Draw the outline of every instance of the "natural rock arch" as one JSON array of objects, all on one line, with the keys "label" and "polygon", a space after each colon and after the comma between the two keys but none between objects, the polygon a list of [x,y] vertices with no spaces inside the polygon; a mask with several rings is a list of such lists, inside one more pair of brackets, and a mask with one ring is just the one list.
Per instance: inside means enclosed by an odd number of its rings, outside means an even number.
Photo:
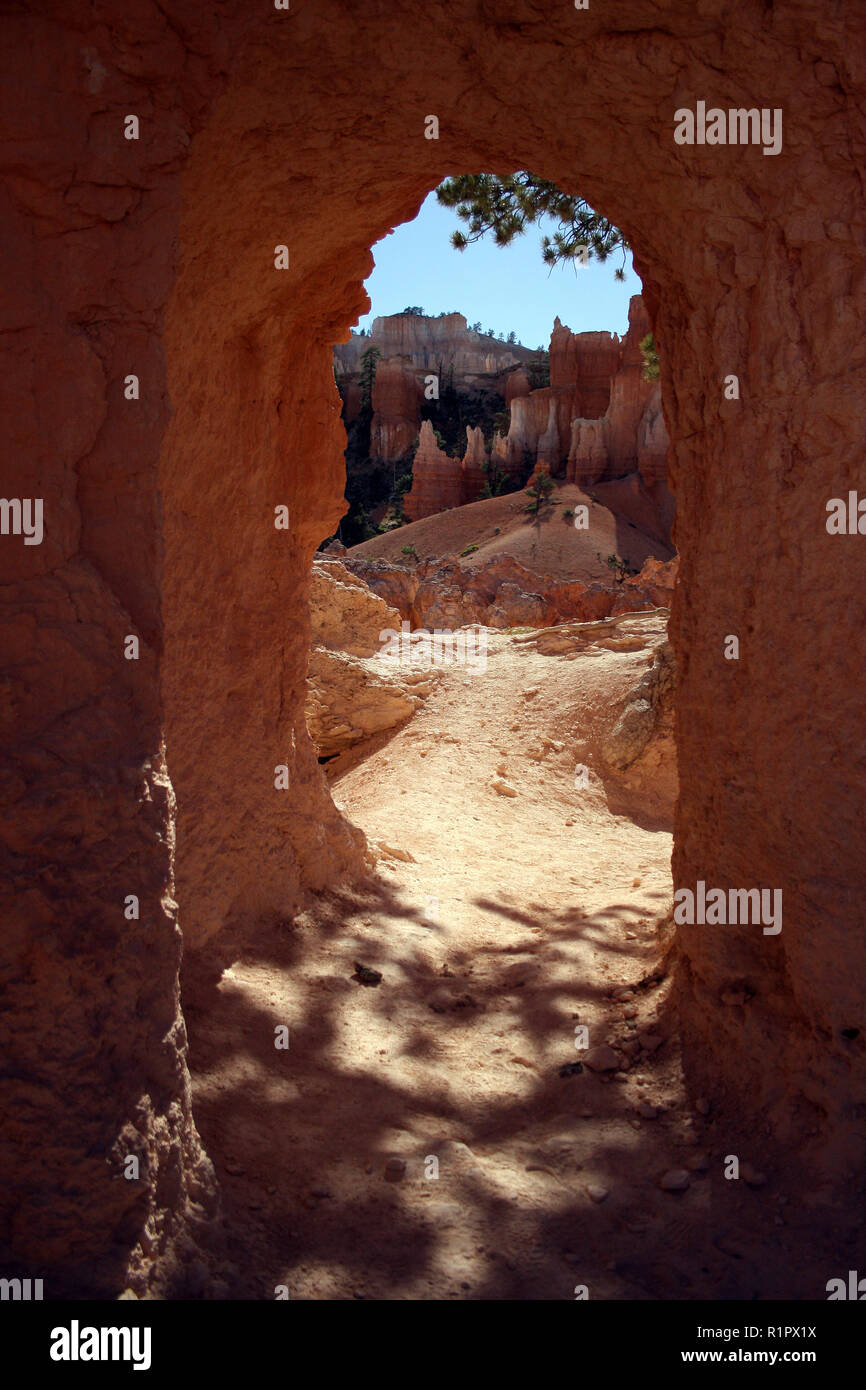
[{"label": "natural rock arch", "polygon": [[[776,938],[751,928],[683,929],[681,1002],[687,1065],[729,1101],[764,1111],[777,1137],[831,1178],[848,1166],[863,1043],[840,1035],[858,1024],[864,943],[850,931],[862,879],[859,700],[830,615],[863,616],[855,538],[825,534],[824,503],[854,486],[862,439],[862,204],[854,20],[758,2],[574,7],[539,0],[430,6],[297,0],[290,11],[173,1],[131,13],[109,0],[90,29],[38,2],[8,24],[12,98],[35,52],[44,98],[5,153],[16,346],[3,384],[17,410],[32,395],[39,409],[19,426],[8,491],[45,496],[46,540],[39,549],[1,551],[10,601],[12,813],[3,825],[14,879],[7,917],[6,1097],[9,1107],[2,1224],[10,1264],[54,1271],[54,1290],[116,1291],[130,1256],[138,1277],[170,1289],[176,1237],[208,1212],[214,1184],[193,1129],[177,986],[180,928],[192,948],[254,920],[288,914],[304,886],[325,886],[360,866],[360,846],[330,805],[303,727],[308,562],[343,510],[342,436],[330,351],[363,307],[371,244],[413,213],[445,173],[527,167],[585,196],[629,236],[659,343],[682,569],[672,628],[680,668],[675,882],[783,888],[784,929]],[[784,110],[784,151],[675,145],[672,113],[697,103]],[[160,755],[163,728],[177,807],[177,889],[172,878],[172,801]],[[142,1154],[140,1183],[117,1177],[125,1152]],[[125,632],[144,639],[138,664],[120,659]],[[143,382],[134,411],[122,399],[129,370]],[[137,144],[120,136],[127,111],[142,118]],[[273,790],[274,765],[289,764],[291,792]],[[722,659],[725,634],[740,635],[740,662]],[[123,919],[126,894],[141,896],[141,920]],[[290,532],[273,528],[275,505],[290,507]],[[742,398],[726,402],[721,383],[737,374]],[[750,1002],[726,1007],[720,995],[743,986]],[[289,270],[273,269],[278,244],[290,248]],[[424,137],[428,114],[439,116],[439,140]]]}]

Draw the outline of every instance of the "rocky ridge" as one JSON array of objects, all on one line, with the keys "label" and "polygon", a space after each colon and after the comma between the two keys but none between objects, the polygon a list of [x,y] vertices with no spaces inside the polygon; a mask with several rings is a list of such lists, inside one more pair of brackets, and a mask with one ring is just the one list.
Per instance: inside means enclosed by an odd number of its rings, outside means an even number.
[{"label": "rocky ridge", "polygon": [[[618,583],[584,583],[578,580],[554,579],[532,572],[509,555],[499,555],[476,567],[463,566],[457,558],[432,559],[403,565],[358,557],[349,552],[342,556],[342,567],[358,578],[415,627],[454,629],[473,623],[503,629],[521,626],[543,628],[574,620],[589,620],[670,605],[679,560],[660,561],[649,557],[638,574]],[[318,561],[317,565],[330,565],[334,561]]]}]

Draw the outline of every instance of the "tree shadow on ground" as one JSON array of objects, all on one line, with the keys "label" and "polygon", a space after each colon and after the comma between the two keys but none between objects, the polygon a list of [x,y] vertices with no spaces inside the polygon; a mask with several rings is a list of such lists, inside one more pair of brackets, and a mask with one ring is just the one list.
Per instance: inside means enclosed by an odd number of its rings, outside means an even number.
[{"label": "tree shadow on ground", "polygon": [[[451,950],[447,977],[433,969],[423,943],[437,940],[437,930],[394,887],[380,880],[318,900],[316,911],[285,925],[264,924],[232,948],[233,960],[221,977],[191,956],[183,979],[196,1120],[220,1180],[230,1273],[221,1297],[268,1299],[284,1284],[293,1298],[375,1298],[572,1299],[575,1286],[586,1285],[592,1298],[815,1297],[814,1273],[791,1247],[793,1231],[773,1224],[778,1211],[770,1193],[723,1181],[720,1159],[734,1138],[704,1134],[711,1165],[680,1195],[659,1191],[660,1174],[694,1154],[669,1017],[662,1050],[639,1063],[672,1097],[671,1109],[651,1123],[635,1122],[626,1082],[562,1068],[575,1062],[572,1018],[587,1006],[606,1010],[612,1035],[619,1025],[608,984],[597,969],[590,978],[569,979],[567,942],[580,935],[612,962],[629,953],[636,961],[636,990],[659,987],[658,948],[649,930],[634,944],[610,935],[640,917],[632,906],[613,902],[601,913],[533,914],[484,897],[475,906],[526,928],[526,940],[470,954]],[[370,989],[351,980],[355,959],[370,955],[370,923],[381,934],[383,983]],[[437,1013],[429,1003],[443,987],[468,1001]],[[361,1055],[357,1049],[374,1032],[384,1045]],[[275,1048],[275,1030],[289,1027],[289,1049]],[[458,1050],[480,1028],[477,1053]],[[388,1160],[404,1161],[405,1172],[389,1173]],[[387,945],[402,942],[386,965]]]}]

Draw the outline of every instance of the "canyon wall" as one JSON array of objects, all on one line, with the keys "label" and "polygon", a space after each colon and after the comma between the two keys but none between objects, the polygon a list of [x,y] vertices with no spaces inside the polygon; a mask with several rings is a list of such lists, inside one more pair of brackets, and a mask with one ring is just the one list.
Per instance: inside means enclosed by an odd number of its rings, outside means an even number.
[{"label": "canyon wall", "polygon": [[413,371],[407,369],[408,359],[395,360],[389,359],[378,363],[371,394],[373,413],[370,436],[370,454],[374,459],[390,462],[400,458],[408,453],[414,439],[418,437],[421,420],[421,404],[423,400],[423,383]]},{"label": "canyon wall", "polygon": [[[363,353],[372,347],[379,351],[372,396],[373,415],[370,446],[370,458],[389,462],[407,453],[421,421],[421,408],[430,375],[435,375],[440,395],[450,383],[459,393],[504,396],[513,371],[539,355],[519,344],[509,344],[468,328],[466,319],[460,312],[433,317],[403,313],[375,318],[368,336],[352,335],[347,342],[334,347],[334,367],[347,425],[360,415],[360,379]],[[415,428],[404,443],[401,427],[405,419],[414,420]]]},{"label": "canyon wall", "polygon": [[[631,297],[628,332],[621,342],[616,334],[592,331],[575,334],[556,317],[549,348],[550,386],[532,390],[528,373],[519,367],[507,375],[504,398],[509,407],[509,429],[504,439],[497,434],[491,443],[496,465],[512,477],[525,478],[536,464],[545,463],[553,475],[584,486],[638,472],[655,507],[658,529],[669,541],[673,507],[666,484],[666,457],[669,441],[662,411],[660,386],[644,379],[640,341],[652,330],[641,296]],[[413,491],[406,498],[406,516],[411,520],[481,497],[486,474],[475,488],[476,471],[465,461],[419,446],[413,458]],[[378,376],[373,394],[374,414],[371,437],[382,457],[398,457],[397,453],[385,455],[384,422],[387,418],[391,438],[402,440],[412,427],[403,423],[392,384],[396,367],[412,392],[406,368],[389,360],[380,367],[386,375],[381,399],[389,401],[387,411],[377,405]]]},{"label": "canyon wall", "polygon": [[378,347],[385,361],[395,358],[405,359],[405,365],[419,371],[446,372],[453,366],[455,377],[464,379],[468,385],[502,373],[538,355],[519,343],[510,344],[469,328],[465,316],[457,312],[435,316],[403,313],[378,317],[373,320],[369,335],[352,334],[347,343],[335,345],[334,355],[338,384],[342,387],[342,379],[360,373],[362,353],[371,346]]},{"label": "canyon wall", "polygon": [[[182,1247],[208,1215],[215,1188],[191,1118],[178,978],[180,947],[285,916],[303,891],[358,872],[362,852],[330,802],[304,724],[310,559],[343,512],[344,441],[331,347],[365,309],[371,248],[453,170],[531,168],[602,210],[629,238],[659,347],[681,570],[671,621],[678,668],[675,883],[783,889],[784,930],[768,937],[757,926],[681,927],[677,952],[684,1063],[694,1094],[711,1093],[722,1134],[750,1120],[769,1128],[785,1166],[802,1165],[804,1191],[855,1204],[863,1143],[862,708],[856,654],[839,623],[862,627],[861,537],[827,535],[825,502],[860,483],[863,433],[863,76],[860,11],[752,2],[670,0],[659,28],[635,0],[583,10],[544,1],[510,0],[506,13],[455,0],[448,21],[419,1],[359,13],[347,0],[298,1],[290,10],[177,0],[79,10],[37,0],[4,20],[2,104],[6,287],[2,387],[9,432],[5,492],[45,499],[43,546],[3,535],[5,734],[3,1103],[0,1224],[4,1275],[52,1273],[45,1297],[177,1288],[193,1267]],[[673,111],[702,100],[783,110],[784,150],[675,145]],[[126,1153],[142,1156],[139,1180],[120,1176]],[[139,114],[140,139],[123,139],[127,113]],[[726,634],[739,635],[739,660],[724,659]],[[141,641],[138,661],[123,657],[127,634]],[[438,140],[424,138],[426,114],[438,114]],[[125,398],[127,374],[139,376],[140,399]],[[288,529],[275,528],[275,507],[288,506]],[[288,768],[288,790],[275,788],[275,766]]]}]

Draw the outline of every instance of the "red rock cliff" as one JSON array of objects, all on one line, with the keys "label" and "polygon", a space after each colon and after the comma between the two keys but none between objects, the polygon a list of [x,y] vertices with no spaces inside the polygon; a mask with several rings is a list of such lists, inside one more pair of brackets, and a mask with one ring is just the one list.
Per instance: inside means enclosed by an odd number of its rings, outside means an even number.
[{"label": "red rock cliff", "polygon": [[387,360],[378,362],[371,395],[373,410],[370,449],[371,457],[390,462],[405,455],[419,431],[421,420],[422,384],[404,361]]},{"label": "red rock cliff", "polygon": [[[643,378],[644,361],[638,344],[650,330],[649,318],[641,296],[632,296],[629,308],[629,330],[621,343],[617,336],[601,332],[573,333],[556,318],[550,344],[550,386],[530,392],[512,403],[508,445],[509,458],[547,462],[554,474],[565,472],[568,480],[596,481],[623,476],[637,470],[640,451],[639,438],[645,410],[653,393],[652,384]],[[652,447],[654,471],[659,474],[668,442],[656,389]],[[584,436],[592,439],[592,463],[588,469],[580,459],[581,433],[576,423],[595,422],[605,417],[604,431],[596,428]],[[605,441],[605,457],[598,452],[602,433]]]},{"label": "red rock cliff", "polygon": [[436,377],[436,389],[440,394],[449,384],[463,394],[493,394],[504,398],[508,390],[529,390],[529,380],[520,366],[537,355],[519,344],[508,344],[469,329],[463,314],[455,313],[432,317],[415,314],[397,314],[374,319],[370,336],[354,336],[334,349],[335,368],[347,424],[356,419],[360,408],[359,379],[362,353],[372,346],[380,350],[372,394],[373,416],[370,435],[370,458],[389,463],[406,455],[413,439],[418,435],[423,401],[429,399],[430,377]]}]

